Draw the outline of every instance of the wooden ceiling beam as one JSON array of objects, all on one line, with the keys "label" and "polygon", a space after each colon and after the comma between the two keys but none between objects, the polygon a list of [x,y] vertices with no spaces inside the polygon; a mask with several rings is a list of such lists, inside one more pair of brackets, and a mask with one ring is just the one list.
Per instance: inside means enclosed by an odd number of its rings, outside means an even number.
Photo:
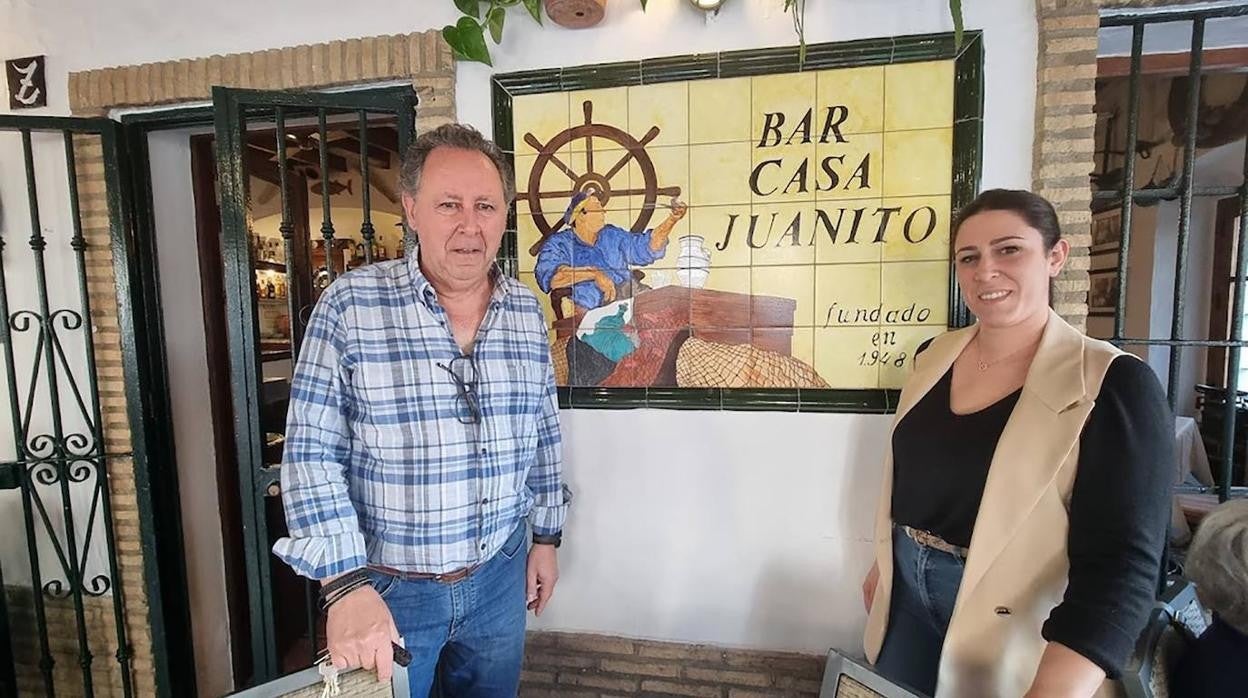
[{"label": "wooden ceiling beam", "polygon": [[246,150],[245,165],[248,174],[276,186],[280,186],[280,181],[277,164],[269,159],[269,154],[250,145]]},{"label": "wooden ceiling beam", "polygon": [[[1145,54],[1141,56],[1141,74],[1149,76],[1185,76],[1189,73],[1190,59],[1190,51],[1183,52]],[[1237,72],[1248,69],[1248,47],[1232,47],[1228,48],[1206,49],[1202,52],[1202,73],[1207,74],[1224,71]],[[1130,73],[1130,56],[1108,56],[1098,58],[1097,78],[1129,77]]]},{"label": "wooden ceiling beam", "polygon": [[[349,133],[340,138],[328,141],[332,150],[343,153],[349,153],[357,157],[359,156],[360,142],[356,136]],[[390,151],[375,145],[370,141],[368,148],[368,154],[370,167],[385,169],[389,169],[391,165]]]}]

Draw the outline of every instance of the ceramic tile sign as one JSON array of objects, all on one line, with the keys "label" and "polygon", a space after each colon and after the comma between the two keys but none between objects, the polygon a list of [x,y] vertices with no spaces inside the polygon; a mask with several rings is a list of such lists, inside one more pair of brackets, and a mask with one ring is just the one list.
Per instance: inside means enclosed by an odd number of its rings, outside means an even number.
[{"label": "ceramic tile sign", "polygon": [[36,108],[46,106],[47,98],[45,68],[46,60],[44,56],[33,56],[5,61],[10,109],[19,109]]},{"label": "ceramic tile sign", "polygon": [[948,320],[954,65],[952,59],[807,72],[518,95],[512,105],[520,278],[539,296],[547,313],[558,382],[570,386],[728,388],[890,388],[900,386],[918,343],[943,331]]}]

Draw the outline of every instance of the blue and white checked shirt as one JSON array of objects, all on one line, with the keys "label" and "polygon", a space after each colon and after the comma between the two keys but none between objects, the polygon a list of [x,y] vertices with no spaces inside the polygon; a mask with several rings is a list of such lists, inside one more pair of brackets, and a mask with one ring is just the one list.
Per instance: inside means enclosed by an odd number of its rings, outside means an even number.
[{"label": "blue and white checked shirt", "polygon": [[477,372],[481,424],[462,424],[458,417],[469,415],[450,375],[441,367],[462,354],[449,329],[449,319],[412,254],[405,260],[382,262],[345,274],[326,290],[311,316],[292,382],[281,485],[290,536],[276,542],[273,552],[302,576],[321,579],[372,563],[419,573],[445,573],[486,561],[496,553],[526,515],[537,535],[560,533],[566,514],[561,474],[561,442],[555,384],[544,317],[536,298],[525,285],[496,272],[493,294],[473,348]]}]

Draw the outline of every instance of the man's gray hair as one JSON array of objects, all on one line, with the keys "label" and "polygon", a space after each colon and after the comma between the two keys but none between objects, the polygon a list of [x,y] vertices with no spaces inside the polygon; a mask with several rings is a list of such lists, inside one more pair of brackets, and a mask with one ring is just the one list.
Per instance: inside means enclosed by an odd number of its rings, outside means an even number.
[{"label": "man's gray hair", "polygon": [[1241,633],[1248,634],[1248,579],[1248,499],[1223,503],[1204,518],[1190,545],[1185,568],[1188,578],[1196,584],[1198,597],[1204,605]]},{"label": "man's gray hair", "polygon": [[451,123],[440,126],[417,137],[404,154],[400,172],[399,184],[402,192],[412,194],[416,193],[425,163],[430,153],[438,147],[448,147],[481,152],[494,164],[499,173],[506,201],[509,206],[515,198],[515,184],[511,168],[502,150],[492,141],[487,139],[475,128],[466,124]]}]

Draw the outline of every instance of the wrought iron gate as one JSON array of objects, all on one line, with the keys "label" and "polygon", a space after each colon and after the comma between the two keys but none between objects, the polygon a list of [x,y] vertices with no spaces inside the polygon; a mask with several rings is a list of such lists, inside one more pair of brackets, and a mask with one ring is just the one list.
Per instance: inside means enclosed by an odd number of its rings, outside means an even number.
[{"label": "wrought iron gate", "polygon": [[[1120,346],[1163,347],[1169,349],[1167,391],[1172,410],[1179,402],[1180,367],[1185,351],[1219,349],[1226,350],[1226,377],[1223,386],[1210,386],[1211,408],[1208,413],[1217,419],[1218,439],[1223,446],[1216,454],[1215,487],[1179,485],[1175,492],[1195,494],[1215,493],[1219,501],[1248,497],[1248,483],[1235,480],[1235,459],[1244,460],[1243,429],[1246,399],[1240,382],[1241,354],[1248,344],[1244,329],[1246,296],[1245,286],[1248,281],[1248,153],[1246,149],[1240,183],[1201,187],[1195,183],[1202,84],[1206,74],[1203,63],[1206,23],[1220,19],[1248,16],[1248,4],[1232,4],[1140,10],[1132,9],[1102,13],[1100,27],[1130,27],[1132,36],[1123,165],[1117,187],[1093,191],[1093,200],[1119,209],[1118,238],[1119,242],[1113,332],[1109,340]],[[1140,135],[1141,80],[1146,28],[1178,22],[1190,25],[1191,38],[1183,108],[1182,147],[1183,162],[1177,178],[1163,186],[1136,186],[1136,154],[1143,144]],[[1231,321],[1223,337],[1192,338],[1193,330],[1184,326],[1184,309],[1188,299],[1189,249],[1194,201],[1207,197],[1232,199],[1239,222],[1234,235],[1237,245],[1229,253],[1236,267],[1232,273]],[[1170,336],[1129,337],[1126,328],[1128,261],[1132,240],[1132,217],[1137,208],[1177,200],[1179,204]]]},{"label": "wrought iron gate", "polygon": [[[25,172],[29,238],[21,245],[17,233],[27,226],[14,209],[0,223],[0,332],[12,446],[1,451],[0,488],[12,491],[11,512],[20,498],[21,534],[29,564],[16,564],[11,551],[0,564],[0,695],[40,692],[46,695],[136,695],[136,679],[121,580],[113,478],[122,472],[134,477],[126,496],[127,540],[151,551],[150,527],[135,520],[151,516],[146,421],[150,404],[137,358],[147,332],[131,298],[131,285],[139,279],[127,222],[119,124],[105,119],[0,116],[0,138],[20,138],[23,160],[5,165]],[[101,374],[124,379],[129,436],[109,432],[120,421],[101,390]],[[46,206],[56,196],[40,195],[39,187],[55,181],[44,168],[58,149],[63,152],[68,195],[65,208]],[[117,314],[92,309],[91,287],[102,278],[115,280]],[[79,189],[79,162],[92,180],[103,179],[104,196],[94,187],[86,200]],[[146,586],[149,606],[159,622],[159,587]],[[112,264],[93,250],[111,249]],[[158,675],[164,658],[156,657]]]},{"label": "wrought iron gate", "polygon": [[[297,238],[294,207],[307,199],[296,197],[291,175],[293,158],[288,154],[288,126],[296,122],[316,134],[316,155],[305,159],[320,170],[322,220],[317,243],[324,252],[323,281],[331,281],[339,272],[333,258],[339,248],[330,205],[330,154],[328,144],[330,127],[354,131],[362,170],[363,223],[361,227],[363,263],[372,263],[376,251],[376,231],[370,217],[370,122],[382,117],[396,124],[398,154],[404,151],[414,132],[415,94],[409,86],[337,94],[242,90],[217,87],[213,93],[216,126],[217,160],[231,376],[248,587],[254,683],[268,681],[292,668],[279,655],[278,607],[284,600],[274,595],[274,572],[270,550],[275,538],[269,527],[281,525],[279,491],[280,460],[271,451],[266,462],[264,422],[277,429],[285,423],[285,407],[279,398],[276,412],[262,400],[260,341],[254,271],[257,262],[249,224],[249,174],[256,163],[249,146],[249,129],[273,129],[270,149],[277,161],[276,180],[281,200],[281,258],[276,267],[285,280],[290,327],[289,359],[297,358],[304,328],[317,291],[308,281],[308,255],[298,254],[300,245],[308,246],[309,240]],[[309,651],[296,660],[299,666],[311,665],[319,644],[315,589],[307,582],[302,582],[301,634]]]}]

